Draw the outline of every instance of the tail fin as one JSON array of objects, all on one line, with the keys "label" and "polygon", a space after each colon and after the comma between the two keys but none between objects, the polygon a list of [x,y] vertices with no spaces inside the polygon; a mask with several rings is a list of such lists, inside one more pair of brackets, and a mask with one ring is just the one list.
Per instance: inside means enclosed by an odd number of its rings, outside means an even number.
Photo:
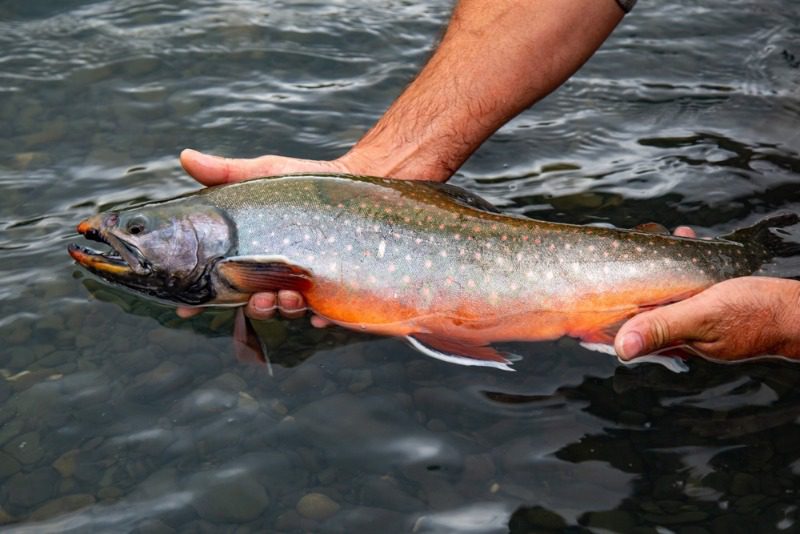
[{"label": "tail fin", "polygon": [[[800,229],[795,232],[791,232],[786,229],[800,223],[800,215],[793,213],[782,213],[763,220],[750,227],[739,229],[731,233],[718,237],[722,239],[737,242],[747,245],[758,244],[764,248],[767,256],[772,258],[777,257],[787,257],[800,254]],[[795,241],[786,238],[795,235]]]}]

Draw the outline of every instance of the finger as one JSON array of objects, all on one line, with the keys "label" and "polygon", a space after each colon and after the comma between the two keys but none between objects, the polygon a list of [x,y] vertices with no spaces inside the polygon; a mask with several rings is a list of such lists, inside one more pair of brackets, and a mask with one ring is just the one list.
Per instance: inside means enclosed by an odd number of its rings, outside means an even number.
[{"label": "finger", "polygon": [[330,326],[332,323],[328,320],[322,317],[316,315],[312,315],[310,321],[312,325],[317,328],[324,328]]},{"label": "finger", "polygon": [[691,227],[685,226],[680,226],[674,229],[673,235],[681,237],[696,238],[697,236],[695,231]]},{"label": "finger", "polygon": [[176,314],[183,319],[187,319],[198,315],[202,313],[204,309],[200,308],[178,307],[176,310]]},{"label": "finger", "polygon": [[257,320],[265,320],[273,317],[277,308],[276,302],[277,298],[275,293],[267,292],[252,294],[247,304],[245,310],[246,315],[252,319]]},{"label": "finger", "polygon": [[304,301],[302,295],[295,291],[285,290],[278,291],[278,308],[282,316],[291,319],[302,317],[306,312],[305,302]]},{"label": "finger", "polygon": [[681,342],[689,342],[699,340],[707,333],[708,309],[695,297],[673,304],[661,307],[635,316],[625,323],[617,334],[615,340],[615,349],[621,360],[629,360],[638,356],[646,355]]},{"label": "finger", "polygon": [[269,157],[264,157],[249,159],[230,159],[206,154],[190,149],[186,149],[181,152],[180,159],[182,165],[186,172],[206,186],[210,186],[239,181],[272,174],[272,165]]}]

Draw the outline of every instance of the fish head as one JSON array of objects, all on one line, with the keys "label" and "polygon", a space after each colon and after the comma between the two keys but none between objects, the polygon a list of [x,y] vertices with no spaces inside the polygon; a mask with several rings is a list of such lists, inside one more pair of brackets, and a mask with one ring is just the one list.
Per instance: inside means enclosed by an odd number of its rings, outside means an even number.
[{"label": "fish head", "polygon": [[77,231],[89,240],[106,244],[110,250],[98,251],[71,243],[68,250],[73,259],[91,272],[108,281],[160,299],[176,303],[195,305],[206,303],[214,298],[214,291],[211,273],[213,266],[233,248],[236,242],[235,227],[221,211],[211,206],[158,203],[116,211],[105,212],[89,218],[78,224]]}]

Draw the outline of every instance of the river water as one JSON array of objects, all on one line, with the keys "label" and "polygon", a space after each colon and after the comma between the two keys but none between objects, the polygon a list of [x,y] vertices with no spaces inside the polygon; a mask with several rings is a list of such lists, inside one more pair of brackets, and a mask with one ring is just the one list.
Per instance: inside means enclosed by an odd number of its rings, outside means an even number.
[{"label": "river water", "polygon": [[[236,362],[231,349],[231,312],[217,311],[183,322],[172,310],[100,284],[75,266],[65,252],[78,220],[116,204],[171,196],[197,187],[179,168],[177,154],[185,146],[236,157],[270,153],[327,159],[341,154],[368,128],[423,63],[447,19],[451,2],[386,0],[272,1],[4,0],[0,5],[0,305],[0,520],[10,532],[593,532],[690,533],[797,531],[800,466],[800,366],[777,360],[728,365],[692,360],[688,374],[675,375],[654,364],[627,367],[569,341],[512,345],[524,358],[513,373],[455,366],[425,358],[399,341],[309,326],[307,320],[265,322],[259,326],[274,359],[274,374]],[[513,212],[555,221],[631,226],[648,221],[693,225],[701,235],[718,235],[783,210],[800,211],[800,4],[793,0],[642,1],[593,59],[561,89],[510,123],[484,145],[452,180]],[[798,275],[798,258],[788,259],[779,274]]]}]

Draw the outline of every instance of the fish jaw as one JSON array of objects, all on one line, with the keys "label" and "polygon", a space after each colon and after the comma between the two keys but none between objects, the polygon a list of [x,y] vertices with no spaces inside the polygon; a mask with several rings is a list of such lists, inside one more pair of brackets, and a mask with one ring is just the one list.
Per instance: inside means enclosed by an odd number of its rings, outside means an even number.
[{"label": "fish jaw", "polygon": [[109,232],[118,219],[115,213],[97,215],[80,222],[77,226],[77,232],[92,241],[103,243],[110,247],[109,252],[101,252],[72,243],[68,247],[69,254],[76,262],[91,272],[112,281],[116,279],[129,277],[137,275],[146,276],[150,271],[149,266],[137,249],[125,243]]}]

